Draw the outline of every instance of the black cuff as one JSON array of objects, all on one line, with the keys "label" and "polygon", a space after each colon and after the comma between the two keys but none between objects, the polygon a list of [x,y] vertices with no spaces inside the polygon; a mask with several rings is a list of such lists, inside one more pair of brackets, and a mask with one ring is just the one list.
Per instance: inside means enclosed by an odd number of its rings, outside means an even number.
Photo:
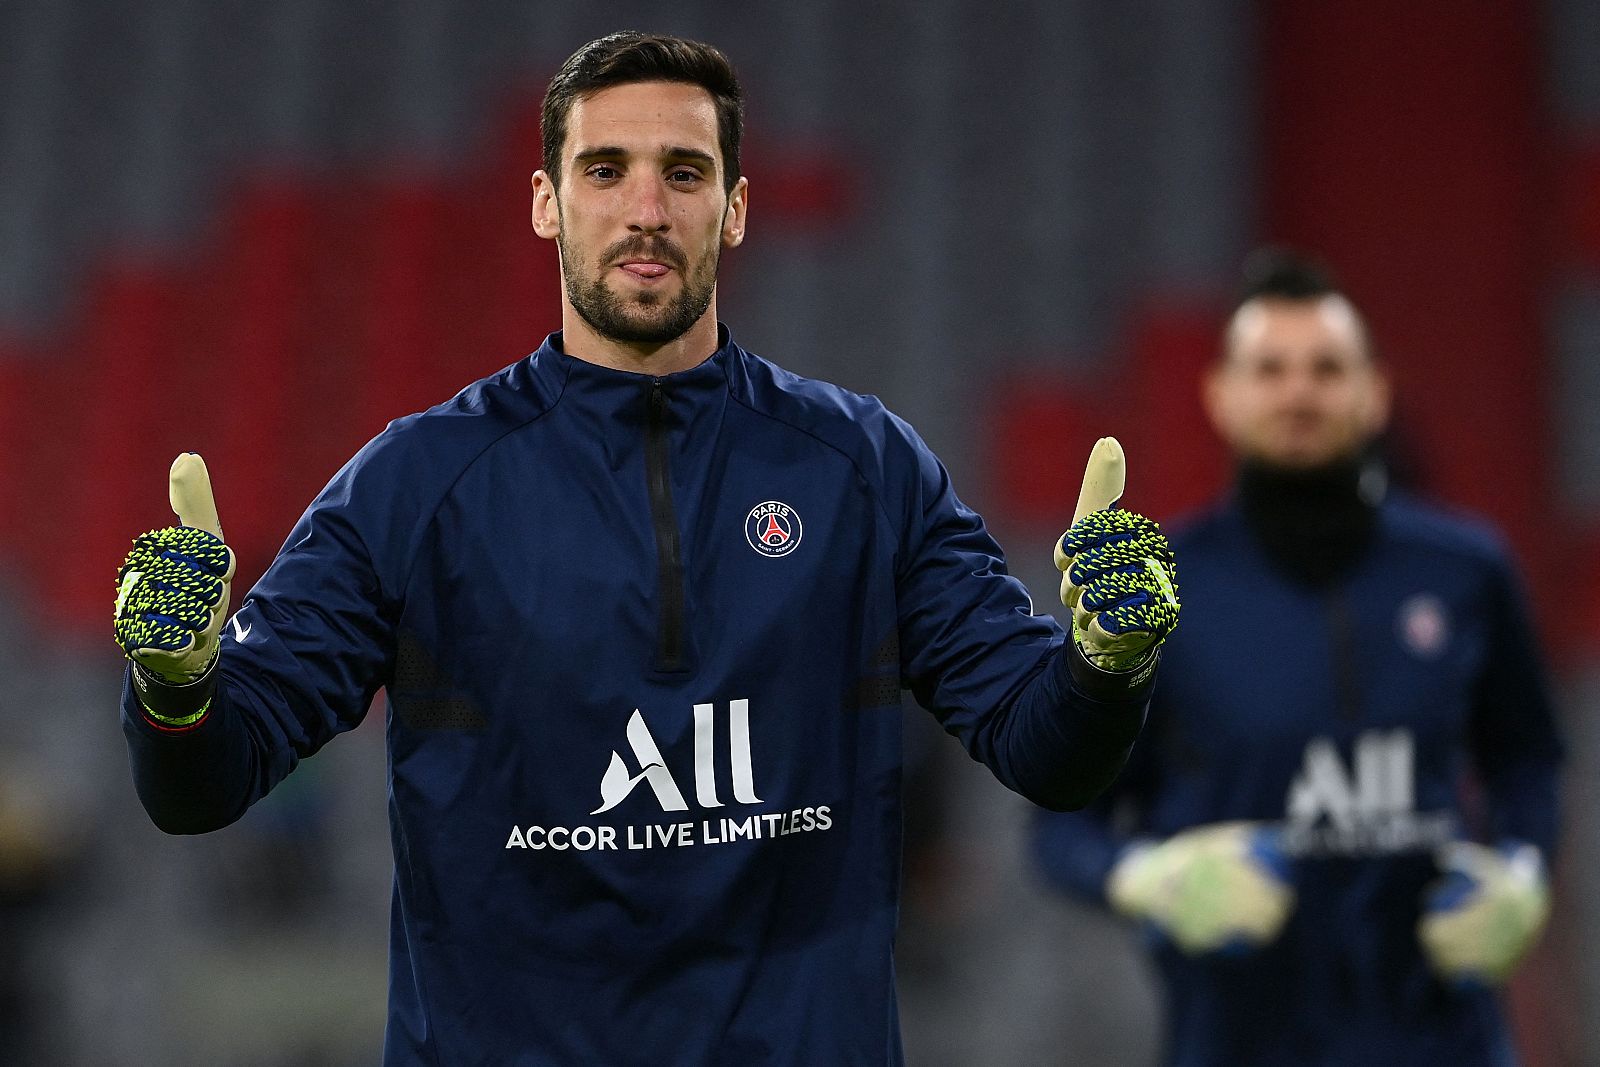
[{"label": "black cuff", "polygon": [[163,730],[186,730],[198,725],[203,718],[217,689],[217,665],[220,657],[215,655],[204,673],[189,683],[173,684],[134,661],[131,666],[134,693],[151,724]]},{"label": "black cuff", "polygon": [[1148,699],[1152,690],[1161,653],[1159,646],[1141,663],[1128,671],[1114,672],[1097,667],[1087,659],[1078,644],[1069,637],[1062,654],[1068,657],[1067,664],[1072,681],[1077,689],[1094,700],[1105,702],[1142,702]]}]

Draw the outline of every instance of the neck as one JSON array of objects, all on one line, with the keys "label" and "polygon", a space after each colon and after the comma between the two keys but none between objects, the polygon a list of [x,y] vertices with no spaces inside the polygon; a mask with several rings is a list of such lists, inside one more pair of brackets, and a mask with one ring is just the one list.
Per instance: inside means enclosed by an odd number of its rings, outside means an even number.
[{"label": "neck", "polygon": [[569,355],[587,362],[612,369],[655,376],[662,376],[693,368],[711,356],[718,346],[716,303],[714,295],[705,312],[690,329],[678,337],[660,344],[631,343],[598,333],[572,306],[569,300],[563,299],[562,331],[564,352]]},{"label": "neck", "polygon": [[1371,542],[1376,523],[1376,508],[1382,496],[1382,471],[1375,458],[1362,453],[1308,469],[1287,469],[1248,459],[1241,461],[1238,471],[1239,498],[1246,520],[1261,547],[1280,572],[1310,587],[1326,587],[1341,579],[1357,563]]}]

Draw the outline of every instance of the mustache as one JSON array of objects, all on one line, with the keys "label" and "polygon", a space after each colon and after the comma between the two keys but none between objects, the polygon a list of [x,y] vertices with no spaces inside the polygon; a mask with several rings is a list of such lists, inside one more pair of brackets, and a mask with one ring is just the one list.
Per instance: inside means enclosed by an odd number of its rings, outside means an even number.
[{"label": "mustache", "polygon": [[667,264],[682,272],[686,270],[687,258],[681,249],[664,238],[650,235],[636,234],[614,244],[606,249],[601,257],[604,264],[611,264],[623,259],[647,259]]}]

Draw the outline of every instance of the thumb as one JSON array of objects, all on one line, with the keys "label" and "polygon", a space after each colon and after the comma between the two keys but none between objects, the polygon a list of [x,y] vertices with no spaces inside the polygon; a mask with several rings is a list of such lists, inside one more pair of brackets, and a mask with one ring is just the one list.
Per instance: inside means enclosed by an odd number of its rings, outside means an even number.
[{"label": "thumb", "polygon": [[1121,498],[1125,490],[1126,467],[1124,451],[1115,437],[1105,437],[1098,440],[1091,452],[1073,518],[1074,524],[1092,512],[1112,508]]},{"label": "thumb", "polygon": [[179,455],[172,464],[169,477],[169,498],[171,506],[182,525],[204,530],[221,539],[222,534],[207,467],[199,454],[186,452]]}]

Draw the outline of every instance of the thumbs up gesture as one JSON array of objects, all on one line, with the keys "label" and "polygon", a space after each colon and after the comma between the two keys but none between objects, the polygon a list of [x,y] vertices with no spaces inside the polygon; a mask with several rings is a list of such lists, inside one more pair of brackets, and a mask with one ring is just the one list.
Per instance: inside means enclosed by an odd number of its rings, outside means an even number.
[{"label": "thumbs up gesture", "polygon": [[1154,521],[1116,507],[1125,486],[1125,457],[1117,439],[1107,437],[1096,443],[1089,459],[1073,523],[1056,545],[1053,559],[1062,573],[1061,600],[1072,611],[1074,638],[1087,659],[1101,669],[1120,672],[1132,671],[1147,664],[1154,650],[1175,627],[1179,611],[1174,563],[1167,541]]},{"label": "thumbs up gesture", "polygon": [[132,661],[172,685],[186,684],[205,674],[217,656],[220,631],[226,617],[235,562],[234,553],[224,544],[206,465],[197,453],[183,453],[173,463],[169,479],[169,501],[181,524],[140,535],[119,572],[114,624],[114,639]]}]

